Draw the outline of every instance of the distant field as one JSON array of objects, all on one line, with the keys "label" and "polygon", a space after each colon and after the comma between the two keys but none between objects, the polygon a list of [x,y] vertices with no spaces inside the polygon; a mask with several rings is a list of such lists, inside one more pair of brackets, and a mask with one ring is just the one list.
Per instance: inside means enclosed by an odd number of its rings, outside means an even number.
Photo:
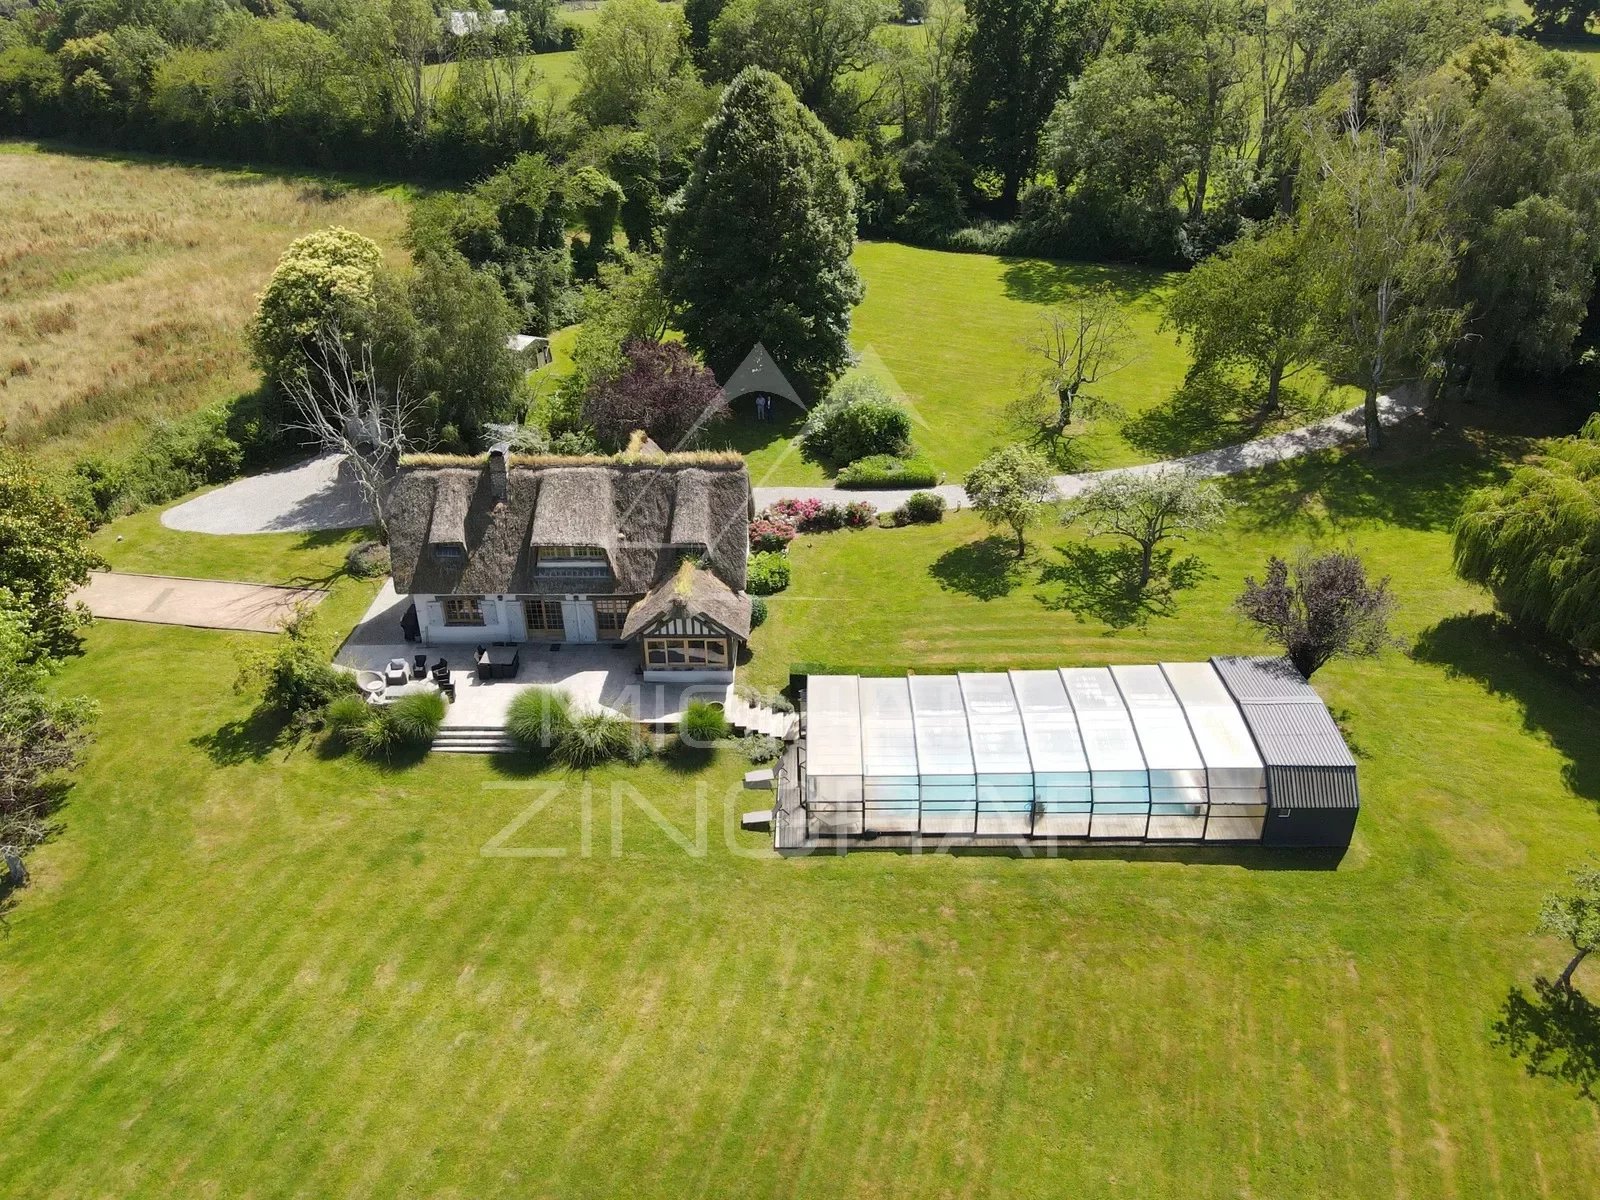
[{"label": "distant field", "polygon": [[319,179],[59,153],[24,143],[0,143],[0,391],[0,414],[7,439],[51,456],[79,443],[114,444],[153,418],[178,415],[257,385],[241,336],[256,299],[283,250],[296,236],[329,225],[344,225],[371,236],[394,255],[406,213],[401,189],[354,189]]},{"label": "distant field", "polygon": [[[577,55],[573,50],[521,56],[514,60],[517,82],[523,88],[533,87],[539,96],[549,98],[560,104],[565,104],[577,90]],[[429,65],[426,69],[427,77],[431,85],[436,87],[440,96],[447,94],[454,86],[458,68],[455,62]]]}]

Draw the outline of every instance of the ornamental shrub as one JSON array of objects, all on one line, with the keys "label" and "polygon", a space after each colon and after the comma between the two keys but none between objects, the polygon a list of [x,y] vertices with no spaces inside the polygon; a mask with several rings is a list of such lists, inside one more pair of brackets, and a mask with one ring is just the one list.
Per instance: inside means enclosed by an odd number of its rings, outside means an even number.
[{"label": "ornamental shrub", "polygon": [[557,762],[574,769],[583,770],[612,761],[624,761],[637,764],[649,756],[650,748],[634,722],[617,713],[601,710],[580,713],[572,717],[552,748],[552,755]]},{"label": "ornamental shrub", "polygon": [[760,552],[750,555],[747,574],[747,590],[754,596],[769,595],[786,589],[790,582],[790,562],[784,554],[775,552]]},{"label": "ornamental shrub", "polygon": [[780,738],[758,733],[750,733],[740,738],[738,743],[740,751],[752,765],[760,766],[777,761],[783,755],[784,743]]},{"label": "ornamental shrub", "polygon": [[418,692],[404,696],[387,706],[387,710],[404,740],[415,744],[430,743],[438,732],[446,714],[446,703],[443,695],[437,692]]},{"label": "ornamental shrub", "polygon": [[847,525],[847,515],[845,507],[813,498],[781,500],[772,505],[765,515],[785,522],[793,526],[800,532],[825,532],[839,529]]},{"label": "ornamental shrub", "polygon": [[750,523],[749,536],[751,549],[758,552],[783,552],[796,535],[795,526],[783,520],[763,515]]},{"label": "ornamental shrub", "polygon": [[570,696],[565,692],[555,688],[535,687],[526,690],[516,697],[509,706],[506,725],[508,734],[523,750],[548,754],[572,723],[573,717]]},{"label": "ornamental shrub", "polygon": [[690,703],[685,711],[679,727],[679,739],[690,746],[706,746],[728,736],[731,728],[721,707],[705,700],[695,700]]},{"label": "ornamental shrub", "polygon": [[839,470],[836,481],[843,486],[867,488],[918,488],[935,486],[938,482],[938,473],[930,462],[920,458],[901,459],[890,455],[877,455],[861,459]]},{"label": "ornamental shrub", "polygon": [[843,507],[844,523],[848,528],[856,529],[868,527],[874,523],[877,515],[877,510],[873,505],[865,501],[852,501]]},{"label": "ornamental shrub", "polygon": [[756,628],[765,623],[769,614],[766,600],[760,596],[752,597],[751,612],[751,629]]},{"label": "ornamental shrub", "polygon": [[918,491],[908,497],[901,510],[906,521],[910,523],[937,523],[941,521],[946,509],[944,498],[934,492]]},{"label": "ornamental shrub", "polygon": [[878,381],[859,376],[844,380],[835,386],[826,400],[809,414],[800,436],[802,450],[810,457],[842,466],[873,455],[903,456],[910,451],[911,421],[909,410],[893,399]]}]

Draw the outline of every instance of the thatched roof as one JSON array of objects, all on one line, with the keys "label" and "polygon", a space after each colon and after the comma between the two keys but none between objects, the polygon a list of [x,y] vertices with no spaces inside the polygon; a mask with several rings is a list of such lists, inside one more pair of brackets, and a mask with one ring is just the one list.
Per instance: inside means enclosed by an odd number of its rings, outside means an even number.
[{"label": "thatched roof", "polygon": [[696,566],[693,561],[685,559],[676,572],[667,577],[635,604],[628,614],[622,636],[629,639],[672,617],[704,615],[742,640],[748,640],[751,627],[751,599],[747,594],[734,591],[713,574]]},{"label": "thatched roof", "polygon": [[541,472],[538,501],[533,513],[529,540],[534,547],[575,545],[600,547],[610,551],[616,542],[617,529],[611,472],[599,466]]},{"label": "thatched roof", "polygon": [[441,478],[437,487],[427,539],[430,544],[456,544],[464,546],[466,542],[466,521],[473,495],[473,479],[463,473],[452,473]]},{"label": "thatched roof", "polygon": [[[390,490],[389,525],[393,579],[400,593],[471,594],[612,593],[642,596],[673,577],[685,549],[703,557],[706,568],[733,594],[744,589],[751,503],[749,479],[742,462],[673,455],[662,459],[539,459],[536,467],[512,455],[502,500],[483,460],[457,459],[444,466],[403,464]],[[607,552],[614,580],[539,579],[535,570],[536,548],[553,545],[599,546]],[[465,558],[437,556],[430,547],[444,538],[466,546]]]}]

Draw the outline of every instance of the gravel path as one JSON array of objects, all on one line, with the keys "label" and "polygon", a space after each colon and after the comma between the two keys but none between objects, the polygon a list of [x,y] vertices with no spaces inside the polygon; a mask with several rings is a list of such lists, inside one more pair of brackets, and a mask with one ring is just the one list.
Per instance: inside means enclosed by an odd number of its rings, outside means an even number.
[{"label": "gravel path", "polygon": [[[340,456],[329,452],[291,467],[237,480],[165,511],[161,523],[174,530],[218,534],[294,532],[357,528],[368,524],[368,514],[354,481],[340,470]],[[1231,475],[1357,440],[1363,435],[1362,410],[1358,407],[1294,430],[1182,458],[1107,471],[1055,476],[1055,487],[1066,499],[1078,494],[1098,478],[1119,474],[1143,474],[1181,467],[1209,477]],[[757,510],[783,499],[817,499],[833,502],[864,499],[882,511],[900,506],[912,490],[843,489],[828,485],[755,487],[754,495]],[[1422,411],[1422,403],[1385,396],[1379,400],[1382,423],[1389,426]],[[967,506],[967,497],[959,485],[947,484],[932,488],[952,507]]]},{"label": "gravel path", "polygon": [[162,524],[175,530],[215,534],[249,534],[333,530],[359,528],[370,523],[370,517],[354,479],[340,470],[342,455],[327,452],[293,466],[239,479],[166,510],[161,516]]},{"label": "gravel path", "polygon": [[[1097,480],[1111,476],[1150,474],[1172,469],[1186,469],[1207,478],[1236,474],[1358,440],[1364,435],[1363,411],[1359,406],[1300,428],[1238,444],[1175,459],[1103,471],[1054,476],[1053,483],[1064,499],[1076,496]],[[757,510],[783,499],[817,499],[831,501],[866,499],[881,511],[896,508],[913,492],[909,490],[842,489],[827,485],[792,487],[757,487],[753,490]],[[1421,402],[1383,396],[1379,398],[1380,422],[1387,427],[1424,411]],[[929,489],[941,495],[950,507],[963,507],[968,503],[964,490],[959,485],[948,484]]]}]

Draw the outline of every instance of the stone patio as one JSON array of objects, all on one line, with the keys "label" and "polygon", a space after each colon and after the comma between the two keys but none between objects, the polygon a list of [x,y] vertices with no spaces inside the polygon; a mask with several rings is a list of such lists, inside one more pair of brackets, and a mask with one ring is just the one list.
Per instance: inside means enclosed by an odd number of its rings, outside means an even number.
[{"label": "stone patio", "polygon": [[[334,658],[336,664],[351,670],[382,672],[391,659],[404,659],[409,665],[416,655],[425,653],[430,667],[442,657],[449,661],[456,697],[445,718],[444,728],[502,728],[513,698],[532,685],[561,687],[580,708],[601,708],[615,711],[647,724],[675,724],[691,700],[707,700],[729,707],[733,685],[724,683],[661,683],[644,681],[639,672],[639,651],[633,647],[619,649],[608,643],[586,644],[521,643],[517,677],[480,683],[476,674],[472,644],[429,645],[404,642],[399,621],[409,601],[396,593],[388,581]],[[394,699],[413,692],[435,690],[430,681],[420,681],[386,689],[385,699]]]}]

